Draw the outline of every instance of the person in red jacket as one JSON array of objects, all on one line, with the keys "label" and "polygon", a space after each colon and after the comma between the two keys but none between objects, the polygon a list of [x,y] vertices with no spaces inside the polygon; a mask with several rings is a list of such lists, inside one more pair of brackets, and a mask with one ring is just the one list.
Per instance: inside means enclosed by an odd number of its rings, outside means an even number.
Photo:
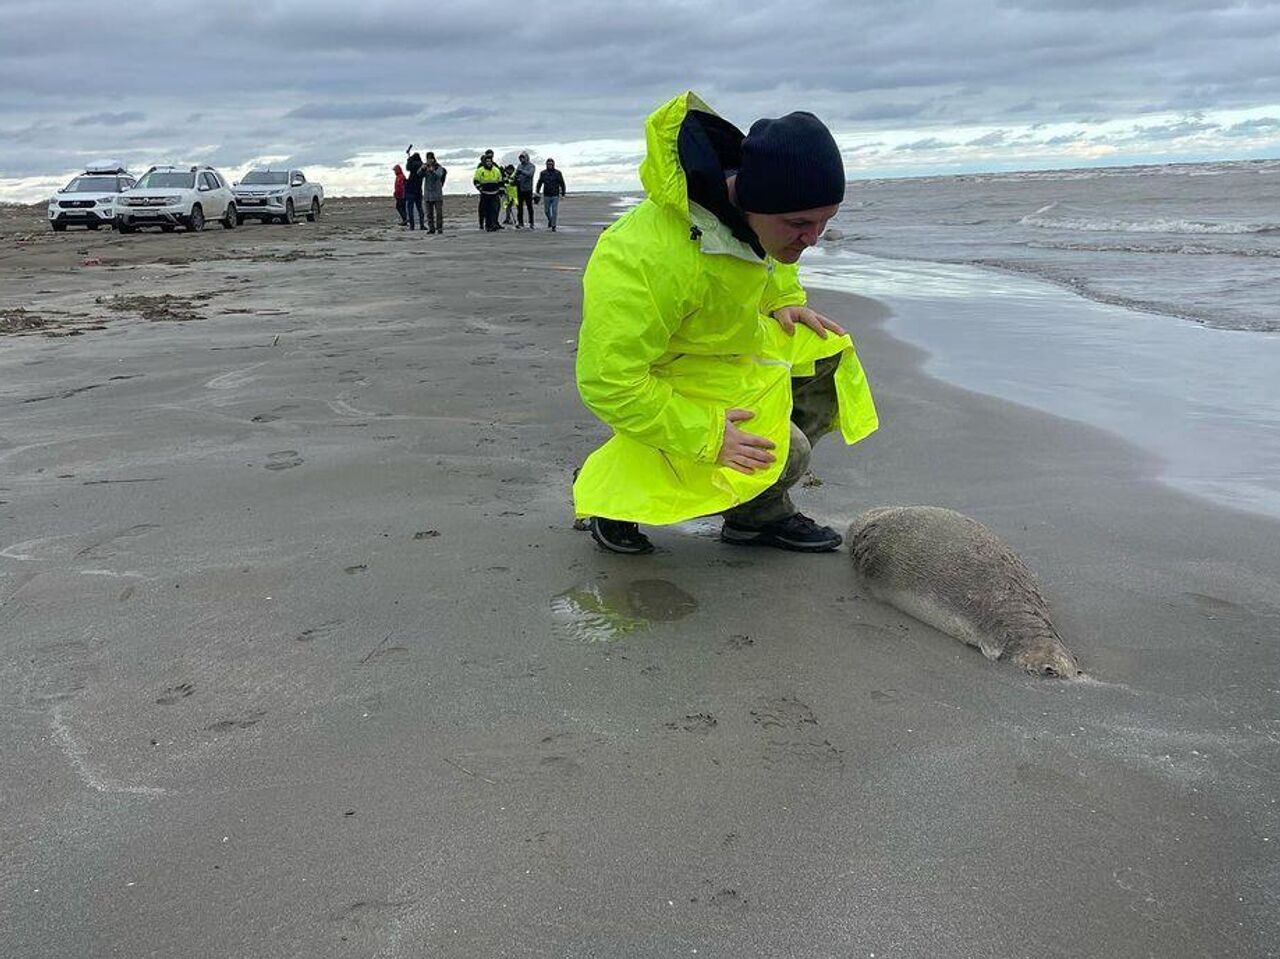
[{"label": "person in red jacket", "polygon": [[400,165],[396,164],[393,168],[395,178],[393,190],[396,208],[402,227],[407,225],[405,196],[406,186],[406,177]]}]

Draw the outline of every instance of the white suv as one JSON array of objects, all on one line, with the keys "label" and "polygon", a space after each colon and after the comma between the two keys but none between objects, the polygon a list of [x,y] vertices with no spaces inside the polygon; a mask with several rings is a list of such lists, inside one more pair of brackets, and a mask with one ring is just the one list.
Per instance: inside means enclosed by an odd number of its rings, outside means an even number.
[{"label": "white suv", "polygon": [[48,218],[52,229],[57,232],[65,231],[68,225],[78,224],[95,231],[102,225],[111,226],[114,222],[120,194],[134,185],[135,181],[119,163],[107,162],[92,165],[62,188],[48,202]]},{"label": "white suv", "polygon": [[129,192],[120,198],[117,225],[119,232],[130,233],[142,226],[158,225],[168,233],[180,225],[193,232],[202,231],[207,222],[217,220],[228,230],[237,225],[236,207],[233,194],[221,174],[210,166],[156,166],[149,169]]}]

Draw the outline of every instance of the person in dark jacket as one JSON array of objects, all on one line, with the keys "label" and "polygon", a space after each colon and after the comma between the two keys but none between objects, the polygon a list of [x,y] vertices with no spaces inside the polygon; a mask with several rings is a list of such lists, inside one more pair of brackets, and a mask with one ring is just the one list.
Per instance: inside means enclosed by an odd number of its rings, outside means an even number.
[{"label": "person in dark jacket", "polygon": [[400,165],[396,164],[393,168],[395,178],[393,192],[396,208],[402,227],[407,226],[405,206],[406,177]]},{"label": "person in dark jacket", "polygon": [[545,169],[540,173],[537,181],[536,190],[543,198],[544,215],[546,218],[548,227],[552,232],[556,232],[559,199],[566,194],[563,174],[555,166],[555,161],[549,158],[546,162]]},{"label": "person in dark jacket", "polygon": [[423,171],[424,163],[419,153],[414,152],[407,162],[407,175],[405,195],[406,210],[409,230],[415,230],[415,212],[416,210],[418,229],[425,229],[423,202]]},{"label": "person in dark jacket", "polygon": [[426,208],[428,233],[443,233],[443,189],[447,174],[447,169],[438,163],[433,152],[425,153],[423,172],[423,196]]},{"label": "person in dark jacket", "polygon": [[491,153],[486,153],[473,175],[473,183],[479,194],[479,208],[483,229],[490,232],[503,229],[498,220],[501,196],[504,190],[502,170],[496,166]]},{"label": "person in dark jacket", "polygon": [[529,228],[534,229],[533,197],[534,193],[534,176],[537,171],[534,165],[530,162],[528,154],[522,152],[519,156],[519,164],[516,168],[514,175],[517,194],[517,228],[523,227],[526,209],[528,213]]},{"label": "person in dark jacket", "polygon": [[[486,230],[486,205],[482,197],[478,205],[478,212],[479,230]],[[486,157],[492,160],[494,156],[494,151],[490,149],[481,154],[479,159],[477,169],[482,168]]]}]

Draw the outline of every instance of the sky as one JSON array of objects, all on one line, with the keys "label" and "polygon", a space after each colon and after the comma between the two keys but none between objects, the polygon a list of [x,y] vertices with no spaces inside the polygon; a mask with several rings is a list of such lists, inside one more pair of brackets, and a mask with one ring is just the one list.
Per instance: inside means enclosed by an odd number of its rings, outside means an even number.
[{"label": "sky", "polygon": [[388,193],[391,169],[411,142],[454,169],[453,190],[468,189],[474,160],[483,149],[555,158],[571,190],[635,190],[646,114],[687,88],[745,130],[755,118],[809,109],[829,124],[840,143],[850,178],[1280,157],[1280,0],[872,0],[770,4],[713,0],[575,1],[494,4],[361,0],[135,0],[127,5],[65,0],[0,0],[0,201],[37,202],[96,158],[119,158],[137,173],[154,163],[209,163],[233,179],[255,164],[301,166],[332,195]]}]

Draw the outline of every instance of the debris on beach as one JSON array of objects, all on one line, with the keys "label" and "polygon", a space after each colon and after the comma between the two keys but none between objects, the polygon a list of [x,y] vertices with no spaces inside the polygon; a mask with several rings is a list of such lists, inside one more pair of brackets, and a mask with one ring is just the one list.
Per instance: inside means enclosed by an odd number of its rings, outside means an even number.
[{"label": "debris on beach", "polygon": [[51,338],[82,335],[85,331],[105,329],[105,325],[86,314],[69,314],[62,311],[51,311],[44,313],[38,313],[21,308],[0,309],[0,336],[42,335]]},{"label": "debris on beach", "polygon": [[152,322],[167,321],[183,322],[205,318],[196,309],[196,303],[212,299],[215,294],[209,293],[197,293],[189,295],[163,294],[157,295],[134,295],[116,294],[109,298],[98,297],[94,301],[112,311],[134,313]]}]

